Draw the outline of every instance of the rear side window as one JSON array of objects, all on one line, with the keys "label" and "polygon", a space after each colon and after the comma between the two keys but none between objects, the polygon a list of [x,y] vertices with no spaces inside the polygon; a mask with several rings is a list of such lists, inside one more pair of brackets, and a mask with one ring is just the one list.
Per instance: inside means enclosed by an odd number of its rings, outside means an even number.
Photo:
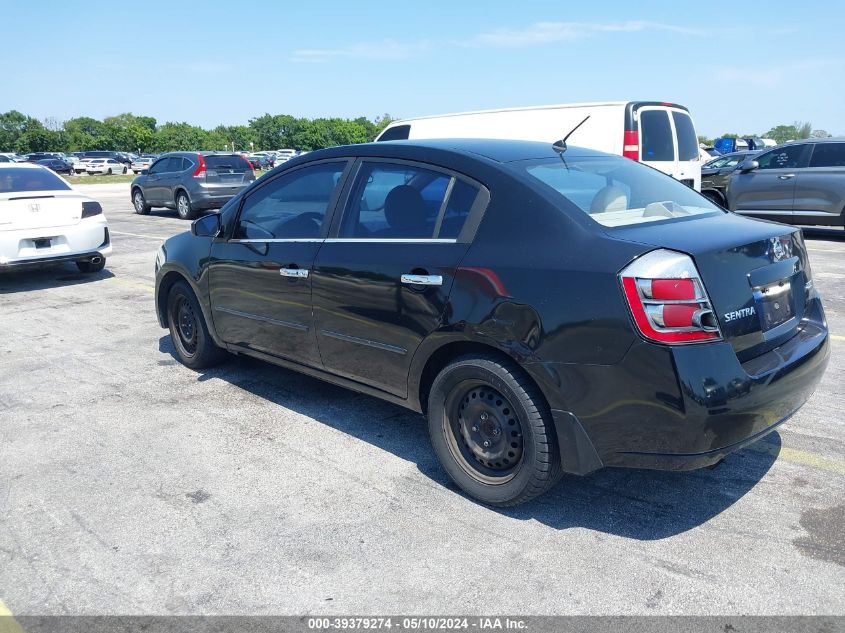
[{"label": "rear side window", "polygon": [[809,166],[812,167],[845,167],[845,143],[819,143],[814,146],[812,157]]},{"label": "rear side window", "polygon": [[325,216],[347,162],[332,162],[302,168],[276,178],[247,197],[243,204],[234,236],[239,239],[302,239],[319,237]]},{"label": "rear side window", "polygon": [[251,169],[249,165],[245,159],[238,155],[207,155],[205,159],[207,169],[221,172],[238,173],[242,173]]},{"label": "rear side window", "polygon": [[678,145],[678,158],[682,161],[687,161],[698,160],[699,154],[698,142],[695,130],[690,116],[684,113],[676,111],[672,111],[672,116],[674,121]]},{"label": "rear side window", "polygon": [[640,112],[640,129],[642,149],[640,158],[644,161],[674,161],[674,142],[669,120],[669,113],[665,110],[646,110]]},{"label": "rear side window", "polygon": [[757,160],[760,169],[791,169],[801,166],[802,158],[806,145],[801,144],[782,147],[762,155]]},{"label": "rear side window", "polygon": [[46,169],[14,168],[2,168],[0,172],[0,193],[61,190],[68,190],[71,188],[52,172]]},{"label": "rear side window", "polygon": [[384,163],[365,163],[362,167],[350,198],[349,207],[344,217],[340,232],[341,238],[410,239],[457,238],[478,194],[478,188],[446,174],[416,166]]},{"label": "rear side window", "polygon": [[380,136],[379,141],[404,140],[409,139],[410,125],[398,125],[384,131],[382,135]]},{"label": "rear side window", "polygon": [[565,160],[520,161],[519,167],[561,196],[561,211],[588,214],[593,220],[607,227],[614,227],[722,212],[698,193],[674,179],[634,161],[619,157],[583,157]]}]

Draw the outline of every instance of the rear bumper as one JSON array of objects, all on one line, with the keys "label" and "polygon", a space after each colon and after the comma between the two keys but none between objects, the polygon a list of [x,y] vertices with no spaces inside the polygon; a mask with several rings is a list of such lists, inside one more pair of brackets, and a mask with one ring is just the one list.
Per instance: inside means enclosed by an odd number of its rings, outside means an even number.
[{"label": "rear bumper", "polygon": [[[828,333],[820,301],[814,298],[798,333],[783,345],[742,364],[728,343],[667,347],[637,342],[617,366],[545,367],[560,385],[581,385],[583,393],[561,389],[550,397],[565,471],[583,474],[605,465],[666,470],[690,470],[715,464],[727,455],[754,442],[777,428],[801,407],[817,387],[829,360],[830,348]],[[565,400],[570,402],[565,411],[556,411]]]},{"label": "rear bumper", "polygon": [[[112,248],[106,220],[102,215],[82,220],[77,225],[0,232],[0,268],[4,268],[48,262],[72,261],[85,260],[98,255],[104,257],[111,254]],[[37,248],[35,240],[50,238],[50,248]]]}]

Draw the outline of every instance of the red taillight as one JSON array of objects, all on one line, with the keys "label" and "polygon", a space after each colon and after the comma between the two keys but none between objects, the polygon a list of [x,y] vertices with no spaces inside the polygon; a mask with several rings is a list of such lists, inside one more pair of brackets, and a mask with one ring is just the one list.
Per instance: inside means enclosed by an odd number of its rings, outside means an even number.
[{"label": "red taillight", "polygon": [[694,263],[687,255],[666,250],[657,250],[649,253],[635,261],[620,273],[624,294],[638,330],[645,338],[657,342],[671,344],[713,341],[721,338],[716,318]]},{"label": "red taillight", "polygon": [[204,177],[206,170],[206,165],[203,154],[199,154],[198,157],[199,161],[196,169],[192,175],[196,178],[200,177]]},{"label": "red taillight", "polygon": [[623,156],[633,160],[639,160],[640,147],[639,144],[639,134],[637,130],[627,130],[624,132],[623,145]]}]

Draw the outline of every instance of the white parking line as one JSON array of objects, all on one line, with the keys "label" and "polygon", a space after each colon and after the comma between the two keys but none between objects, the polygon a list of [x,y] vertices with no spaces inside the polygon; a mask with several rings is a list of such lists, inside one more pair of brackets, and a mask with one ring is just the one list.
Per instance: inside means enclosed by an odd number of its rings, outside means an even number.
[{"label": "white parking line", "polygon": [[170,235],[166,236],[159,236],[139,234],[121,231],[110,229],[110,233],[113,235],[120,235],[136,237],[148,239],[153,239],[163,241],[171,237]]}]

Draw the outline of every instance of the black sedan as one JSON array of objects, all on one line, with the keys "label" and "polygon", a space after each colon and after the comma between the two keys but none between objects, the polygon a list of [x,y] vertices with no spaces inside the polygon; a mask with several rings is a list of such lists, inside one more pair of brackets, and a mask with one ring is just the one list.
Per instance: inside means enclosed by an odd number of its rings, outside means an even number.
[{"label": "black sedan", "polygon": [[37,160],[34,164],[40,165],[48,168],[55,172],[60,174],[73,175],[74,172],[73,165],[60,159],[52,158]]},{"label": "black sedan", "polygon": [[606,466],[685,470],[711,465],[775,429],[804,403],[816,387],[829,359],[828,331],[801,232],[789,226],[753,220],[724,212],[687,186],[632,160],[567,146],[515,141],[392,142],[331,148],[293,159],[245,189],[217,213],[194,221],[191,231],[166,240],[156,259],[156,308],[161,327],[169,328],[178,359],[196,370],[221,362],[231,352],[252,356],[426,413],[433,448],[446,472],[467,493],[491,505],[513,505],[543,493],[565,473],[586,474]]},{"label": "black sedan", "polygon": [[701,168],[701,193],[711,201],[727,209],[726,196],[726,189],[731,176],[742,162],[761,153],[760,149],[735,152],[719,156],[705,163]]}]

